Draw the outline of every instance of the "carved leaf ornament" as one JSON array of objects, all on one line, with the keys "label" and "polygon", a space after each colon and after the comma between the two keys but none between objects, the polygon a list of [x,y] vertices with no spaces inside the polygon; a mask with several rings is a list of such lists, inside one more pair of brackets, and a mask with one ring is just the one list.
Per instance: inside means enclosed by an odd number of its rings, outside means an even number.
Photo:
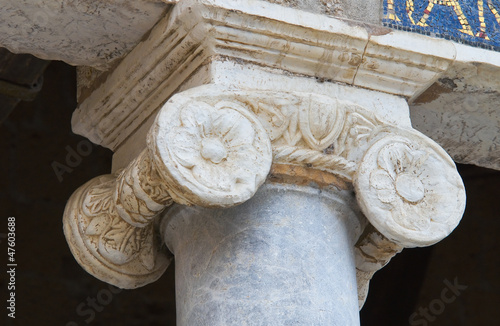
[{"label": "carved leaf ornament", "polygon": [[300,108],[300,130],[303,136],[304,140],[311,149],[321,151],[330,146],[338,137],[342,130],[346,116],[345,111],[345,107],[337,101],[331,101],[331,103],[324,103],[310,99]]},{"label": "carved leaf ornament", "polygon": [[465,204],[465,190],[452,160],[437,144],[418,132],[408,128],[401,128],[383,121],[373,113],[353,103],[311,93],[282,93],[259,91],[225,90],[213,85],[206,85],[173,96],[160,111],[148,135],[148,147],[119,176],[104,176],[92,180],[75,192],[69,201],[64,216],[65,234],[74,256],[85,269],[102,280],[121,287],[133,288],[155,281],[169,265],[170,255],[158,241],[156,227],[160,213],[173,203],[211,207],[228,207],[242,203],[251,198],[266,179],[272,163],[299,165],[332,173],[353,183],[359,205],[370,222],[381,234],[399,245],[409,247],[430,245],[446,237],[459,223]]},{"label": "carved leaf ornament", "polygon": [[118,214],[113,196],[117,181],[116,176],[108,175],[95,178],[77,190],[70,199],[66,207],[64,218],[64,232],[71,250],[77,260],[89,273],[106,282],[122,288],[135,288],[153,282],[161,276],[170,263],[171,255],[163,249],[159,241],[155,238],[154,223],[150,223],[144,227],[136,227],[128,223]]}]

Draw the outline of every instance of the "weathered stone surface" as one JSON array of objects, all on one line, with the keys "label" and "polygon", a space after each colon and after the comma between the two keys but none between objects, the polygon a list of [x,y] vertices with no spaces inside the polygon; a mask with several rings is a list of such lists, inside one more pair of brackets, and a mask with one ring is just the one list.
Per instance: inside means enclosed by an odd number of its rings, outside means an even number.
[{"label": "weathered stone surface", "polygon": [[236,101],[227,101],[214,95],[214,102],[200,101],[193,97],[180,94],[171,99],[160,112],[149,134],[148,145],[162,182],[169,188],[169,193],[177,203],[207,207],[229,207],[244,202],[252,197],[265,180],[270,169],[272,161],[272,151],[270,141],[266,130],[254,114]]},{"label": "weathered stone surface", "polygon": [[[251,2],[238,0],[184,0],[175,6],[170,15],[158,23],[148,38],[131,52],[88,97],[83,98],[73,118],[73,128],[75,132],[84,135],[96,143],[114,150],[121,146],[125,140],[139,128],[152,123],[152,117],[174,92],[203,84],[231,80],[235,87],[245,87],[247,77],[235,78],[227,74],[217,75],[215,70],[218,62],[232,61],[242,63],[241,67],[259,66],[285,77],[292,75],[308,76],[321,83],[339,82],[385,93],[411,98],[423,92],[440,74],[447,70],[455,56],[455,49],[451,42],[385,29],[376,31],[367,26],[260,1]],[[301,89],[303,80],[288,84],[292,90]],[[269,88],[281,87],[268,83]]]},{"label": "weathered stone surface", "polygon": [[[77,191],[73,198],[80,198],[81,203],[74,199],[70,200],[65,219],[72,229],[80,228],[83,232],[72,232],[87,245],[90,237],[103,234],[101,224],[92,222],[96,217],[106,219],[106,214],[125,221],[124,229],[145,228],[166,205],[154,198],[172,197],[178,204],[223,208],[241,204],[252,198],[264,181],[272,161],[281,176],[275,180],[287,183],[354,189],[359,206],[376,230],[356,244],[359,253],[357,257],[359,294],[358,303],[363,304],[370,276],[403,247],[427,246],[442,240],[457,226],[463,213],[465,197],[463,186],[452,161],[442,149],[429,139],[410,127],[405,117],[389,122],[391,109],[385,106],[365,108],[357,103],[315,93],[237,89],[214,85],[206,85],[187,90],[173,96],[161,110],[149,133],[147,145],[151,164],[144,150],[117,178],[90,190]],[[144,234],[138,249],[152,247],[151,235],[155,230],[149,229]],[[106,184],[116,191],[111,204],[98,204],[100,193],[105,199],[111,196]],[[133,251],[126,251],[119,257],[119,262],[133,260],[138,255]],[[100,246],[93,244],[93,256],[101,255],[109,259]],[[85,250],[81,244],[71,246],[76,257]],[[127,267],[116,263],[118,271]],[[365,94],[360,90],[352,90],[357,94]],[[85,267],[86,260],[78,259]],[[401,112],[408,108],[402,104]]]},{"label": "weathered stone surface", "polygon": [[403,246],[396,244],[388,239],[379,232],[370,224],[365,227],[362,235],[359,238],[355,246],[356,267],[358,294],[358,302],[360,310],[363,307],[368,294],[369,284],[374,274],[382,268],[397,254],[403,249]]},{"label": "weathered stone surface", "polygon": [[[85,95],[73,121],[74,128],[99,143],[120,151],[120,165],[142,150],[116,181],[114,201],[120,218],[137,228],[160,211],[151,197],[165,193],[179,205],[168,212],[164,221],[164,240],[179,260],[179,325],[228,324],[336,324],[355,325],[359,323],[353,310],[363,303],[371,276],[404,247],[429,246],[447,237],[460,221],[465,206],[465,192],[452,160],[437,144],[411,127],[407,101],[416,98],[448,70],[456,59],[456,47],[450,42],[349,22],[309,12],[284,7],[262,1],[186,0],[174,7],[170,15],[160,22],[145,41],[135,48],[92,92]],[[371,225],[351,225],[344,230],[357,235],[350,237],[336,237],[332,247],[319,245],[322,255],[306,255],[312,243],[281,219],[310,223],[300,228],[330,241],[329,225],[341,214],[328,214],[328,204],[308,201],[319,200],[341,184],[355,200],[346,205],[362,212]],[[258,194],[272,163],[274,174],[267,181],[304,185],[316,191],[314,198],[288,200],[294,186],[271,188],[266,183]],[[293,259],[278,256],[291,248],[312,271],[287,267]],[[151,160],[151,173],[141,174],[145,146]],[[301,288],[302,277],[308,272],[316,275]],[[279,279],[290,270],[290,287]],[[276,245],[271,247],[258,245],[261,237]],[[147,249],[152,241],[145,237],[139,245]],[[163,186],[160,192],[145,186],[149,183]],[[196,205],[215,209],[189,208],[181,205]],[[330,281],[320,287],[320,275]],[[324,257],[330,257],[334,264],[325,264]],[[352,282],[357,277],[357,298]],[[342,272],[337,274],[329,268],[333,265]],[[145,132],[152,125],[146,142]]]},{"label": "weathered stone surface", "polygon": [[[160,18],[164,15],[170,4],[178,2],[178,0],[147,0],[133,1],[127,0],[107,1],[75,1],[65,0],[61,2],[19,0],[5,0],[0,9],[0,45],[15,53],[29,53],[46,60],[62,60],[71,64],[97,67],[103,69],[111,66],[112,62],[130,51]],[[268,0],[266,1],[315,13],[362,21],[380,25],[381,17],[380,1],[314,0]]]},{"label": "weathered stone surface", "polygon": [[219,326],[261,325],[344,325],[359,326],[354,245],[367,221],[356,208],[352,193],[348,191],[332,191],[305,186],[265,184],[250,201],[234,208],[210,210],[194,207],[175,206],[165,216],[162,223],[162,230],[167,246],[176,256],[176,277],[177,325],[184,326],[204,325]]},{"label": "weathered stone surface", "polygon": [[178,203],[208,207],[228,207],[242,203],[252,197],[265,180],[270,169],[272,159],[270,142],[265,129],[253,114],[234,102],[219,101],[214,107],[186,96],[178,95],[171,99],[160,112],[149,134],[149,146],[123,170],[115,175],[108,175],[95,178],[78,189],[69,200],[64,215],[64,232],[71,250],[77,260],[89,273],[106,282],[122,288],[136,288],[155,281],[164,273],[170,262],[169,254],[163,251],[156,235],[157,218],[162,211],[173,203],[172,199]]},{"label": "weathered stone surface", "polygon": [[498,53],[469,47],[456,45],[458,50],[456,60],[447,72],[425,92],[410,105],[411,118],[414,127],[427,135],[444,147],[457,162],[477,165],[500,170],[500,115],[498,105],[500,101],[500,61]]},{"label": "weathered stone surface", "polygon": [[147,0],[133,1],[129,0],[81,1],[65,0],[61,1],[41,0],[37,1],[27,0],[4,0],[0,7],[0,46],[6,48],[15,53],[29,53],[43,59],[54,60],[61,60],[74,65],[84,65],[98,67],[102,69],[109,67],[112,62],[130,51],[164,14],[169,6],[165,3],[174,1]]},{"label": "weathered stone surface", "polygon": [[350,19],[373,24],[381,24],[381,1],[375,0],[263,0],[265,1],[316,13],[319,13],[344,18]]},{"label": "weathered stone surface", "polygon": [[448,236],[456,227],[461,220],[465,207],[465,190],[461,179],[452,160],[443,149],[426,137],[410,131],[398,130],[372,143],[359,165],[354,183],[358,194],[358,200],[363,211],[374,226],[390,240],[405,247],[426,246],[434,244]]}]

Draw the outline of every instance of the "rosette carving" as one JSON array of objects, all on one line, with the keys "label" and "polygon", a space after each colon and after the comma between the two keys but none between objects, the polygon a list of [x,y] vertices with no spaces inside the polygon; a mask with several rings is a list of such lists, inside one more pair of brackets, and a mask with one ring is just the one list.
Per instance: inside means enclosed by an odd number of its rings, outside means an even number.
[{"label": "rosette carving", "polygon": [[450,234],[460,221],[465,207],[465,190],[460,177],[451,158],[439,147],[424,136],[415,132],[396,130],[397,134],[387,133],[373,143],[365,154],[359,166],[354,184],[357,192],[358,201],[363,211],[371,223],[390,240],[406,247],[425,246],[431,245],[443,239]]},{"label": "rosette carving", "polygon": [[199,101],[187,101],[187,103],[174,106],[169,110],[162,111],[157,118],[157,128],[170,130],[166,133],[151,133],[149,143],[153,151],[159,172],[170,188],[170,192],[176,202],[186,204],[193,204],[209,207],[225,207],[241,203],[252,197],[265,180],[269,172],[272,160],[270,142],[265,130],[254,115],[237,103],[226,101],[220,101],[212,105]]},{"label": "rosette carving", "polygon": [[[427,246],[444,238],[458,225],[464,209],[465,197],[463,185],[452,160],[437,144],[415,130],[388,123],[373,113],[354,103],[316,94],[294,92],[286,93],[260,91],[222,90],[214,86],[205,86],[184,94],[200,107],[208,106],[213,107],[222,102],[228,107],[237,107],[239,112],[253,112],[262,125],[272,144],[273,162],[278,165],[297,165],[307,169],[320,170],[337,176],[354,186],[358,203],[366,217],[371,223],[355,248],[358,275],[360,306],[364,301],[371,276],[404,247]],[[180,123],[176,132],[171,136],[171,142],[181,144],[168,154],[193,174],[195,164],[200,164],[201,157],[206,161],[209,155],[197,154],[202,152],[203,142],[213,130],[196,128],[192,122]],[[183,133],[196,145],[184,146],[183,142],[175,139]],[[196,125],[203,126],[206,118],[200,117]],[[185,156],[184,149],[194,152],[194,156]],[[201,164],[221,164],[209,160]],[[198,179],[187,173],[185,179]],[[228,153],[217,149],[215,153]]]},{"label": "rosette carving", "polygon": [[[253,194],[253,180],[263,181],[265,174],[255,172],[254,168],[263,164],[269,144],[258,141],[263,138],[272,140],[273,163],[296,165],[332,173],[354,184],[359,203],[364,213],[376,228],[391,241],[407,247],[430,245],[444,238],[458,225],[464,209],[465,194],[463,185],[452,160],[437,144],[413,129],[399,127],[384,121],[371,112],[356,104],[317,94],[293,92],[278,93],[262,91],[222,90],[215,86],[205,86],[185,93],[177,101],[176,108],[157,120],[172,132],[150,138],[150,147],[154,149],[155,161],[165,164],[157,169],[168,183],[177,202],[192,203],[191,194],[202,201],[196,203],[207,205],[201,193],[209,200],[214,195],[233,200]],[[245,171],[248,178],[243,180],[239,175]],[[234,143],[239,144],[237,151],[232,149]],[[233,174],[226,174],[229,170],[239,171]],[[217,206],[225,206],[223,198]],[[227,119],[219,118],[223,111]],[[239,138],[247,134],[246,142]]]}]

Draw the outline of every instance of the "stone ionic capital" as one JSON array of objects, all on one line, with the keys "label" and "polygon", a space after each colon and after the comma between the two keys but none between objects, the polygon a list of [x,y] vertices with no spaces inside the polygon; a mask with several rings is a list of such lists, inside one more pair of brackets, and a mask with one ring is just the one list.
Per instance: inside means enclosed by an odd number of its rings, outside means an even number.
[{"label": "stone ionic capital", "polygon": [[[428,246],[446,237],[459,223],[465,207],[465,190],[451,158],[433,141],[410,127],[387,122],[384,117],[353,102],[312,93],[228,89],[209,84],[174,95],[163,107],[149,133],[147,149],[116,177],[109,176],[96,178],[75,192],[68,204],[65,214],[65,232],[75,257],[92,274],[105,281],[123,287],[133,288],[153,281],[158,278],[168,265],[170,254],[157,241],[157,223],[159,214],[172,203],[220,208],[233,206],[249,200],[267,179],[272,164],[273,168],[268,182],[296,183],[298,178],[322,186],[330,186],[354,191],[358,206],[369,222],[354,248],[356,262],[360,303],[364,301],[368,282],[374,272],[386,264],[390,258],[405,247]],[[290,177],[273,179],[277,174]]]}]

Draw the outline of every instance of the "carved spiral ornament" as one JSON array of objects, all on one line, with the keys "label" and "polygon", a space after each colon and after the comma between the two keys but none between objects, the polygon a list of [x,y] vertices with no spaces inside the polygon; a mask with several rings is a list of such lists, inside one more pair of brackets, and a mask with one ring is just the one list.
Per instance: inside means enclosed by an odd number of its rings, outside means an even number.
[{"label": "carved spiral ornament", "polygon": [[461,179],[451,158],[438,146],[421,134],[404,130],[394,130],[375,141],[365,154],[359,166],[354,182],[357,193],[358,202],[370,222],[383,234],[389,239],[406,247],[427,246],[438,242],[447,236],[453,231],[460,221],[465,208],[465,190]]}]

